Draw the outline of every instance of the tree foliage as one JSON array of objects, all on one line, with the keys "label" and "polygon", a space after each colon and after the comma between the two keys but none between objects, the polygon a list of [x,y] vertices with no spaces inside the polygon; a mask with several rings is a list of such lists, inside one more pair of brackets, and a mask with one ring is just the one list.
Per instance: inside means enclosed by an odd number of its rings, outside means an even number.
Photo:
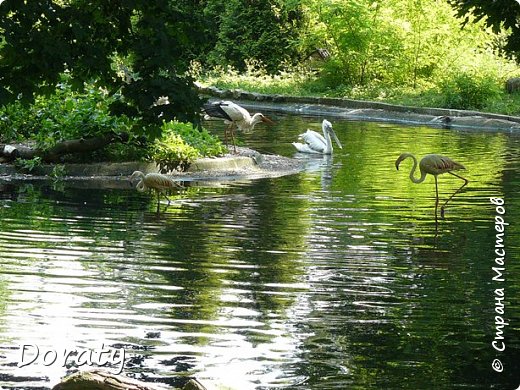
[{"label": "tree foliage", "polygon": [[392,18],[387,16],[381,4],[366,0],[350,1],[346,0],[334,0],[326,2],[310,1],[311,15],[317,22],[311,31],[318,37],[321,44],[329,48],[333,55],[325,68],[324,76],[330,79],[329,84],[363,84],[372,79],[383,79],[395,64],[396,54],[403,51],[403,42],[399,36],[400,27],[392,22]]},{"label": "tree foliage", "polygon": [[[94,80],[112,93],[121,90],[123,97],[113,109],[118,112],[142,118],[149,123],[159,120],[176,118],[182,121],[197,121],[200,102],[191,77],[186,75],[190,59],[196,57],[202,29],[201,20],[193,17],[197,2],[187,0],[174,2],[163,0],[152,1],[140,0],[125,1],[97,0],[46,0],[30,1],[6,0],[0,3],[0,28],[3,38],[0,48],[0,104],[19,98],[32,100],[36,94],[52,92],[62,72],[69,72],[74,88],[82,88],[84,82]],[[168,96],[170,104],[159,106],[153,104],[160,96]]]},{"label": "tree foliage", "polygon": [[455,16],[455,11],[443,0],[390,0],[383,2],[375,2],[371,0],[301,0],[305,11],[305,33],[301,34],[300,44],[302,48],[314,46],[327,48],[332,56],[322,64],[319,82],[330,88],[336,89],[343,85],[345,89],[373,85],[399,86],[406,85],[415,88],[421,83],[431,83],[459,72],[463,72],[481,65],[474,57],[496,56],[492,51],[498,41],[493,33],[481,21],[468,24],[464,30],[460,29],[461,20]]},{"label": "tree foliage", "polygon": [[472,0],[449,0],[449,2],[457,11],[459,17],[464,18],[464,24],[470,22],[472,15],[476,21],[484,20],[488,27],[492,27],[495,32],[499,32],[502,28],[511,29],[511,33],[507,38],[507,43],[504,48],[506,51],[519,57],[520,51],[520,5],[517,1],[511,0],[494,0],[490,1]]},{"label": "tree foliage", "polygon": [[229,0],[225,2],[209,0],[206,9],[206,14],[213,22],[212,26],[215,30],[211,32],[215,39],[215,48],[208,53],[213,64],[230,65],[240,70],[245,70],[247,60],[254,60],[263,63],[268,72],[275,72],[281,69],[284,63],[293,63],[298,60],[298,53],[296,43],[300,32],[302,14],[298,1],[268,0],[263,1],[247,0]]},{"label": "tree foliage", "polygon": [[[155,136],[160,134],[162,120],[198,121],[201,103],[189,72],[192,59],[224,70],[228,64],[245,74],[259,67],[261,76],[283,77],[288,64],[296,64],[318,48],[325,48],[332,55],[319,66],[309,67],[312,72],[321,67],[316,77],[321,85],[318,91],[342,90],[351,95],[361,88],[384,86],[418,87],[422,84],[447,86],[446,78],[456,79],[459,75],[480,73],[483,69],[498,81],[506,72],[500,72],[495,49],[500,42],[486,24],[497,31],[505,27],[511,30],[506,48],[511,52],[520,48],[520,35],[517,24],[520,7],[514,0],[479,2],[475,0],[449,0],[466,22],[464,30],[450,5],[445,0],[390,0],[383,2],[367,0],[171,0],[6,0],[0,3],[0,105],[9,101],[34,100],[37,96],[52,93],[65,71],[73,89],[83,89],[93,81],[111,96],[121,96],[111,101],[110,112],[140,119],[154,127],[134,126],[135,132]],[[490,65],[490,57],[498,65]],[[160,97],[165,104],[157,104]]]}]

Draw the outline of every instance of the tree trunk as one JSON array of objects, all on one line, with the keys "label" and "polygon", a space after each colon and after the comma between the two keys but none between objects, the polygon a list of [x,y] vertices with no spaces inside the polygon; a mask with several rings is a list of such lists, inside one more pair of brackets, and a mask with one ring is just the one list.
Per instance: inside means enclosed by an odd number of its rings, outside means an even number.
[{"label": "tree trunk", "polygon": [[58,162],[62,156],[67,154],[89,152],[100,149],[113,142],[127,142],[129,137],[127,133],[119,134],[111,133],[103,136],[88,138],[84,138],[64,141],[57,144],[48,150],[43,150],[29,146],[20,144],[0,144],[0,155],[11,161],[17,158],[26,159],[31,159],[37,157],[41,157],[44,162]]},{"label": "tree trunk", "polygon": [[27,159],[31,159],[37,156],[37,149],[25,145],[17,144],[0,144],[0,154],[4,157],[9,161],[11,161],[17,158]]}]

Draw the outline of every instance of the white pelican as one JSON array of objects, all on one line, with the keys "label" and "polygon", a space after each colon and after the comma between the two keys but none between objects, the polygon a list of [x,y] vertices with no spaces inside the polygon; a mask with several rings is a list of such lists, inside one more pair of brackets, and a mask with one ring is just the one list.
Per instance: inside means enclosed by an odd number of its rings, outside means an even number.
[{"label": "white pelican", "polygon": [[252,117],[246,109],[230,101],[219,101],[205,104],[204,109],[207,115],[205,119],[214,118],[222,118],[228,126],[225,132],[225,141],[227,145],[228,132],[229,130],[235,151],[236,153],[236,147],[234,137],[234,127],[236,127],[242,131],[251,131],[259,122],[263,122],[273,124],[272,121],[261,113],[255,113]]},{"label": "white pelican", "polygon": [[305,143],[292,142],[293,144],[298,151],[304,153],[327,154],[332,154],[333,148],[332,146],[331,135],[340,148],[343,148],[333,129],[331,124],[328,120],[324,119],[322,125],[323,136],[316,132],[308,129],[306,132],[299,135],[299,139],[303,140]]},{"label": "white pelican", "polygon": [[[157,212],[159,212],[160,196],[163,192],[169,190],[173,188],[178,187],[178,184],[168,176],[157,173],[149,173],[145,175],[142,171],[134,171],[129,179],[132,185],[135,179],[139,179],[136,188],[139,192],[143,192],[148,189],[153,189],[157,194],[158,199],[157,208]],[[168,201],[168,206],[170,203],[170,199],[165,195],[164,195]]]},{"label": "white pelican", "polygon": [[413,159],[413,165],[409,176],[412,182],[417,184],[422,183],[425,179],[427,174],[433,175],[435,179],[436,198],[435,209],[435,216],[437,220],[437,210],[439,201],[438,188],[438,181],[437,176],[441,174],[448,173],[460,179],[464,180],[464,184],[454,193],[449,198],[441,207],[441,218],[444,218],[444,210],[448,202],[470,182],[463,177],[451,172],[457,170],[466,169],[463,165],[453,160],[448,157],[436,154],[429,154],[424,156],[420,161],[419,166],[421,174],[420,178],[413,177],[418,164],[416,157],[410,153],[402,153],[395,162],[396,169],[399,170],[399,167],[402,161],[409,157]]}]

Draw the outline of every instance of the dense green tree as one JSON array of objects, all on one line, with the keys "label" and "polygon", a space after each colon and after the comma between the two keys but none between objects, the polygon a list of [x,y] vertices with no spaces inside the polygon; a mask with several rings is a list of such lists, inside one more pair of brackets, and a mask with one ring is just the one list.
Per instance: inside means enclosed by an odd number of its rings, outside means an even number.
[{"label": "dense green tree", "polygon": [[504,48],[508,53],[516,55],[519,59],[520,49],[520,5],[517,1],[511,0],[495,0],[491,1],[471,0],[449,0],[449,3],[456,9],[459,16],[464,18],[464,24],[468,24],[472,15],[478,21],[483,19],[489,27],[492,27],[495,32],[499,32],[502,28],[511,29],[511,33],[507,39],[507,43]]},{"label": "dense green tree", "polygon": [[[350,91],[354,88],[378,88],[379,86],[410,87],[416,88],[433,83],[442,83],[445,78],[457,77],[457,73],[472,75],[485,67],[486,58],[492,57],[499,58],[489,49],[497,40],[497,36],[481,22],[468,25],[462,31],[460,27],[461,20],[455,17],[455,12],[445,0],[390,0],[383,2],[375,2],[371,0],[302,0],[305,12],[305,34],[301,34],[300,46],[309,48],[313,46],[327,48],[331,55],[329,59],[322,63],[319,82],[327,88]],[[500,73],[493,68],[485,70],[494,77]]]},{"label": "dense green tree", "polygon": [[[123,97],[113,109],[118,112],[141,118],[148,123],[159,120],[175,118],[182,121],[197,121],[200,102],[191,77],[186,75],[190,60],[196,56],[201,45],[202,20],[195,11],[201,6],[197,0],[168,1],[164,0],[151,1],[141,0],[124,1],[102,0],[25,0],[4,0],[0,5],[0,104],[20,98],[30,100],[37,94],[53,91],[63,72],[68,72],[75,88],[82,88],[84,82],[95,79],[99,84],[113,93],[120,91]],[[157,106],[153,104],[160,96],[168,96],[169,104]]]},{"label": "dense green tree", "polygon": [[216,38],[214,50],[210,52],[210,60],[215,64],[231,65],[240,70],[244,70],[249,59],[262,63],[268,72],[275,72],[283,67],[283,62],[295,62],[298,58],[296,40],[300,32],[300,24],[302,16],[298,1],[267,0],[263,1],[249,0],[229,0],[222,5],[222,1],[208,0],[206,8],[206,13],[214,22],[215,31],[210,32]]},{"label": "dense green tree", "polygon": [[391,8],[385,3],[376,3],[370,0],[351,1],[347,0],[333,0],[325,2],[317,0],[306,0],[308,18],[312,21],[307,23],[309,31],[305,39],[316,41],[319,46],[328,48],[332,56],[325,65],[322,74],[323,80],[329,85],[333,86],[342,85],[363,85],[372,80],[387,80],[393,77],[397,82],[401,81],[403,65],[404,42],[402,38],[403,32],[402,23],[396,22],[400,15],[394,15]]}]

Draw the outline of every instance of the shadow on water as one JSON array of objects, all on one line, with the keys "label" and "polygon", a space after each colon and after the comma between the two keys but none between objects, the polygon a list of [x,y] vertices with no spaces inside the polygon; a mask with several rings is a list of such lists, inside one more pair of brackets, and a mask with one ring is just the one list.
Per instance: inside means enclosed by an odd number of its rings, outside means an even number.
[{"label": "shadow on water", "polygon": [[[472,132],[338,121],[333,125],[344,148],[327,157],[296,154],[291,144],[305,128],[320,129],[321,118],[279,118],[277,127],[257,127],[253,133],[239,136],[249,147],[306,160],[308,169],[299,175],[214,186],[188,186],[171,194],[171,204],[161,203],[161,213],[156,216],[156,197],[124,188],[90,189],[68,183],[59,188],[40,183],[1,183],[0,190],[0,377],[4,388],[50,388],[63,374],[78,369],[74,364],[45,366],[40,362],[17,369],[19,344],[37,344],[42,349],[95,348],[102,344],[127,351],[125,374],[148,381],[178,384],[175,376],[194,376],[210,385],[242,389],[292,388],[297,389],[337,389],[516,388],[520,343],[517,332],[520,309],[515,297],[520,296],[520,267],[511,259],[518,257],[519,137],[513,134]],[[450,201],[444,220],[434,221],[435,185],[431,176],[418,186],[409,180],[405,165],[402,172],[395,170],[395,158],[407,150],[419,156],[433,152],[445,154],[467,166],[468,186]],[[489,201],[489,196],[505,198],[507,211],[507,277],[504,283],[492,280],[496,237],[493,223],[496,211]],[[496,331],[494,290],[505,288],[509,326],[505,331],[507,351],[501,354],[490,346]],[[444,174],[439,181],[440,198],[447,199],[460,185],[457,179]],[[494,358],[501,358],[505,371],[497,375],[490,366]],[[214,123],[216,135],[224,128]]]}]

